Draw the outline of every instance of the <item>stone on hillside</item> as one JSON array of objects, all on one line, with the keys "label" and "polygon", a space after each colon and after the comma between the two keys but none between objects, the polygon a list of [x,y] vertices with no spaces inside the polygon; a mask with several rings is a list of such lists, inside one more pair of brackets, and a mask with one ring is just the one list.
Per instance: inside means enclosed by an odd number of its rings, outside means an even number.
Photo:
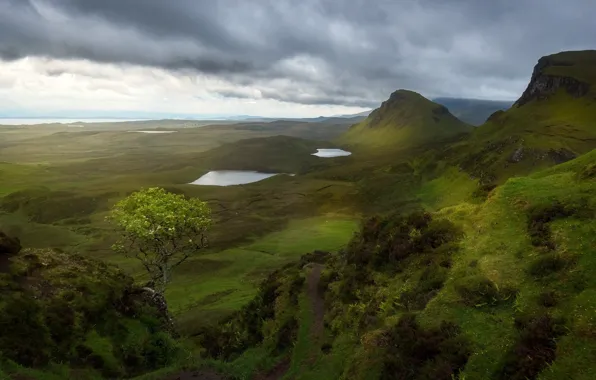
[{"label": "stone on hillside", "polygon": [[0,255],[13,255],[17,254],[21,250],[21,246],[20,241],[18,238],[9,237],[4,233],[0,231]]}]

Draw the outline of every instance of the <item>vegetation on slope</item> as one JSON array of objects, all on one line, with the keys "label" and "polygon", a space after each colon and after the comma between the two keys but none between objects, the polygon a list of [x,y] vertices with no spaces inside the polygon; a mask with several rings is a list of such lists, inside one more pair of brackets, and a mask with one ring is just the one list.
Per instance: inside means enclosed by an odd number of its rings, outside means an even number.
[{"label": "vegetation on slope", "polygon": [[[221,326],[219,332],[211,330],[204,341],[207,354],[226,361],[223,370],[239,376],[240,370],[265,371],[288,355],[293,362],[306,355],[296,379],[360,378],[365,379],[591,379],[596,368],[591,359],[596,353],[595,329],[596,283],[590,273],[596,270],[593,250],[596,245],[596,182],[584,176],[591,171],[596,159],[596,150],[578,159],[532,176],[515,178],[490,191],[483,202],[464,203],[435,212],[369,218],[349,245],[336,255],[305,257],[301,263],[277,273],[262,285],[260,296],[248,307]],[[297,301],[307,289],[299,278],[306,276],[308,269],[301,269],[308,260],[317,260],[326,266],[319,286],[326,299],[325,338],[304,352],[300,350],[300,333],[315,317]],[[280,332],[297,339],[294,348],[285,344],[276,352],[274,341]],[[284,330],[285,322],[292,321],[291,334]],[[279,290],[281,285],[293,290],[289,293]],[[294,302],[281,301],[291,294]]]},{"label": "vegetation on slope", "polygon": [[536,66],[527,89],[513,107],[506,111],[499,111],[492,115],[485,124],[476,129],[472,137],[462,150],[462,154],[458,159],[461,163],[461,167],[485,183],[501,181],[514,175],[524,175],[540,169],[567,161],[593,149],[596,145],[596,91],[596,51],[584,51],[582,52],[564,52],[541,58]]},{"label": "vegetation on slope", "polygon": [[[8,265],[0,265],[0,324],[2,328],[0,339],[0,367],[6,373],[34,376],[35,369],[41,369],[50,373],[56,373],[58,378],[89,378],[100,375],[111,378],[135,375],[175,363],[182,351],[180,345],[172,335],[168,321],[153,302],[141,289],[134,286],[132,278],[125,275],[115,267],[78,255],[67,254],[59,251],[25,249],[17,254],[13,251],[9,258],[3,250],[1,259]],[[6,248],[6,241],[3,237],[2,248]]]}]

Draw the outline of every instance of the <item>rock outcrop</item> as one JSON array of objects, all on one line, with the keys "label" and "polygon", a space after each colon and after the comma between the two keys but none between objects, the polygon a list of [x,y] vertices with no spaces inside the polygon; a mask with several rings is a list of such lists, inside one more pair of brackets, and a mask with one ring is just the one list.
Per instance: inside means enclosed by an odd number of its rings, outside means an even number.
[{"label": "rock outcrop", "polygon": [[17,254],[21,250],[21,246],[19,238],[10,237],[1,231],[0,232],[0,255],[5,255],[9,256]]},{"label": "rock outcrop", "polygon": [[547,69],[555,66],[562,67],[572,66],[574,64],[561,61],[557,61],[550,56],[546,56],[539,59],[537,64],[534,69],[529,85],[520,98],[514,105],[514,107],[520,107],[534,99],[543,100],[556,93],[561,87],[570,95],[577,98],[584,96],[590,91],[590,84],[569,76],[552,75],[547,73]]}]

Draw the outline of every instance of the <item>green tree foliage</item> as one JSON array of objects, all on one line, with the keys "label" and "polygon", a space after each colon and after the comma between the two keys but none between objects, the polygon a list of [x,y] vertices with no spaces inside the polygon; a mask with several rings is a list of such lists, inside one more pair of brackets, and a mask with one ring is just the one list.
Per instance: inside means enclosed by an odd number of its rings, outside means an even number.
[{"label": "green tree foliage", "polygon": [[115,251],[139,259],[150,276],[155,291],[162,294],[171,279],[171,271],[191,256],[207,246],[206,233],[211,224],[210,209],[206,203],[194,198],[188,199],[181,195],[170,193],[160,188],[151,188],[136,192],[117,203],[113,209],[109,218],[116,226],[120,235],[120,239],[113,247]]}]

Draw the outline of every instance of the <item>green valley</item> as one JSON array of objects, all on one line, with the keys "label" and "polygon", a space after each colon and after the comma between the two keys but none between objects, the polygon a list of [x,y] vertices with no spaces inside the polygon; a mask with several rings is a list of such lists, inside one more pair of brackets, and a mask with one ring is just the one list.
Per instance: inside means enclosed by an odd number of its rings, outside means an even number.
[{"label": "green valley", "polygon": [[[0,336],[0,379],[122,378],[151,379],[346,379],[479,380],[486,379],[591,380],[596,370],[596,51],[564,52],[539,59],[526,90],[510,109],[496,112],[478,128],[459,120],[445,107],[409,90],[397,90],[364,120],[352,125],[353,120],[249,122],[220,124],[172,120],[88,125],[77,129],[65,125],[1,126],[0,132],[0,326],[22,319],[22,328]],[[114,253],[115,232],[106,217],[114,204],[140,188],[157,187],[208,203],[213,223],[208,247],[175,268],[163,302],[143,295],[149,279],[139,260]],[[250,184],[223,187],[191,185],[193,181],[211,170],[244,170],[283,174]],[[353,153],[347,157],[322,158],[311,155],[319,148],[341,148]],[[173,133],[145,134],[144,129]]]}]

